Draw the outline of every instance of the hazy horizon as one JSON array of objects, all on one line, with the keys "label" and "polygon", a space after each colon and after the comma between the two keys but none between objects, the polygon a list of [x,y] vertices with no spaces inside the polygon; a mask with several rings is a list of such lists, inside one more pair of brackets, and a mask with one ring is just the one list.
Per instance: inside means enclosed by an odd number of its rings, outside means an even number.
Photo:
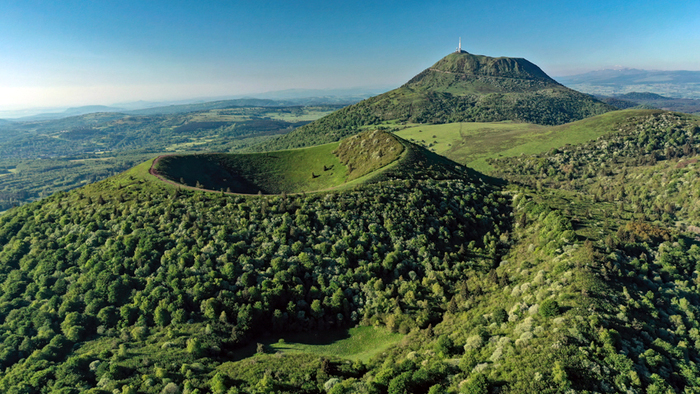
[{"label": "hazy horizon", "polygon": [[95,2],[79,1],[51,3],[33,1],[0,5],[0,48],[4,57],[0,75],[0,110],[46,107],[68,107],[140,101],[172,101],[210,97],[240,96],[290,89],[346,89],[371,86],[398,86],[455,49],[460,36],[464,50],[477,54],[528,58],[551,76],[558,77],[617,67],[662,70],[700,70],[700,54],[687,48],[698,47],[700,39],[700,3],[688,1],[673,2],[649,1],[639,5],[617,0],[603,4],[572,4],[550,1],[516,4],[504,0],[485,3],[450,1],[427,4],[415,1],[391,2],[356,2],[339,5],[316,1],[293,3],[269,1],[252,3],[242,2]]}]

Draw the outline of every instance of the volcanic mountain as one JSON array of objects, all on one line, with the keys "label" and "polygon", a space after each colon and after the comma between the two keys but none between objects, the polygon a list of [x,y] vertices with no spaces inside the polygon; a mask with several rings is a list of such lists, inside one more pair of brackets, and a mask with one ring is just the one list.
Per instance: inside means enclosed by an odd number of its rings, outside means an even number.
[{"label": "volcanic mountain", "polygon": [[565,87],[551,78],[537,66],[525,59],[502,57],[496,58],[462,52],[448,55],[398,88],[347,107],[261,146],[261,150],[299,147],[331,142],[356,133],[364,127],[390,122],[423,123],[480,122],[511,121],[550,125],[562,124],[610,111],[614,108],[589,96]]}]

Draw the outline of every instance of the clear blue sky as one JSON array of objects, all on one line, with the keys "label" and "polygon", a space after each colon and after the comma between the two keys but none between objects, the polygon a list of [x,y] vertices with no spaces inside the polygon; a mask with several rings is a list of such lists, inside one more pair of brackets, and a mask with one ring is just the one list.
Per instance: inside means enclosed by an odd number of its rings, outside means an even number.
[{"label": "clear blue sky", "polygon": [[596,2],[468,0],[398,1],[176,1],[143,0],[97,1],[0,1],[0,109],[11,107],[110,104],[122,101],[179,99],[195,97],[234,95],[295,88],[337,88],[367,86],[398,86],[454,49],[461,35],[464,49],[477,55],[525,57],[554,77],[616,66],[650,69],[700,69],[700,1],[600,1]]}]

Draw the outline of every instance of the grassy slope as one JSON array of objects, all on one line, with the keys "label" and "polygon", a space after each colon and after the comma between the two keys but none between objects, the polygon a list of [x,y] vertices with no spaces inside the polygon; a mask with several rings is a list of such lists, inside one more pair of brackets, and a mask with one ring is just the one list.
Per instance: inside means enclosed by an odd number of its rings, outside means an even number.
[{"label": "grassy slope", "polygon": [[[205,189],[216,190],[229,188],[235,192],[254,194],[260,191],[266,194],[275,193],[309,191],[330,188],[342,184],[347,176],[347,169],[332,152],[337,148],[338,144],[334,143],[307,149],[281,151],[262,154],[243,154],[239,155],[211,154],[163,157],[156,168],[169,179],[178,182],[183,179],[185,185],[194,186],[198,181]],[[334,168],[329,171],[324,171],[324,166]],[[241,177],[235,177],[237,172]]]},{"label": "grassy slope", "polygon": [[579,144],[617,130],[619,126],[632,116],[662,112],[657,110],[626,110],[612,112],[560,126],[542,126],[520,123],[458,123],[438,125],[419,125],[396,132],[401,138],[426,144],[435,152],[480,171],[488,172],[494,169],[486,163],[486,159],[540,153],[569,144]]},{"label": "grassy slope", "polygon": [[277,342],[270,345],[272,349],[284,353],[308,353],[335,357],[339,357],[366,362],[370,359],[390,346],[398,342],[404,336],[397,333],[392,333],[383,328],[369,327],[356,327],[343,332],[331,332],[301,333],[287,336],[284,343]]},{"label": "grassy slope", "polygon": [[[280,355],[311,354],[333,358],[341,358],[366,362],[402,339],[404,335],[390,332],[383,327],[360,326],[355,328],[324,331],[300,332],[286,334],[279,338],[260,340],[268,353],[276,353]],[[225,369],[234,368],[237,361],[244,360],[254,355],[256,351],[256,344],[252,343],[236,351],[232,356],[232,362],[223,364],[220,368]]]},{"label": "grassy slope", "polygon": [[156,166],[157,170],[167,178],[176,182],[183,180],[185,185],[194,186],[199,182],[203,188],[214,190],[230,190],[237,193],[254,194],[260,191],[264,194],[305,192],[328,189],[346,185],[351,181],[357,180],[395,161],[404,150],[402,143],[390,135],[384,133],[370,132],[339,143],[332,143],[310,148],[254,154],[214,154],[162,157]]}]

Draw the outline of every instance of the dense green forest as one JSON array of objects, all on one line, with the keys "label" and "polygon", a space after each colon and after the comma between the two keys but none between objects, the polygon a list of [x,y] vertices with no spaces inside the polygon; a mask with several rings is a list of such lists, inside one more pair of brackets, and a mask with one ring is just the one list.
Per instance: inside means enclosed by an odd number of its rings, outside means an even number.
[{"label": "dense green forest", "polygon": [[[162,346],[192,362],[199,359],[211,371],[226,354],[258,335],[261,327],[270,332],[352,326],[361,322],[387,324],[404,333],[438,322],[459,281],[466,280],[463,270],[489,272],[499,255],[498,238],[509,222],[508,200],[489,185],[469,178],[468,171],[414,156],[402,169],[390,172],[385,181],[346,192],[308,196],[238,197],[224,194],[183,191],[144,180],[139,175],[148,165],[68,194],[59,193],[1,216],[0,232],[3,292],[0,315],[2,319],[2,363],[7,372],[0,385],[5,392],[15,392],[23,381],[30,393],[76,387],[120,388],[125,384],[150,392],[161,392],[160,384],[150,387],[139,378],[155,367],[125,356],[131,348],[172,335],[172,345]],[[191,380],[181,370],[182,364],[153,360],[174,383],[207,389],[209,383],[200,376]],[[69,350],[89,340],[96,343],[93,351],[75,353]],[[186,347],[177,346],[180,329],[189,332]],[[121,351],[99,341],[108,337]],[[33,234],[37,241],[25,242],[25,234]]]}]

